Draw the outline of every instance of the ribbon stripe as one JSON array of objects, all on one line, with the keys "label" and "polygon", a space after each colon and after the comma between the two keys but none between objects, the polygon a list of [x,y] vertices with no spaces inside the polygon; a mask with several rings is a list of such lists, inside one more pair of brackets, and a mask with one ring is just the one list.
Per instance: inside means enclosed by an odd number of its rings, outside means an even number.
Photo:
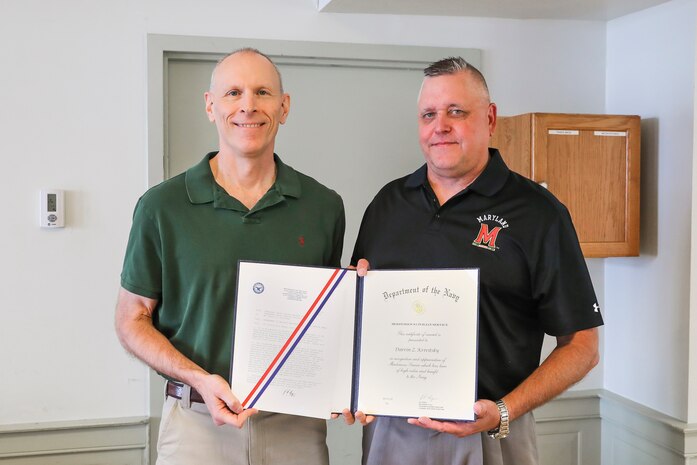
[{"label": "ribbon stripe", "polygon": [[[322,289],[310,307],[272,361],[258,381],[242,403],[243,408],[252,408],[280,370],[323,308],[334,291],[345,275],[347,270],[336,269]],[[328,289],[336,277],[340,270],[342,272],[331,287],[328,293],[326,293]],[[254,397],[253,401],[247,406],[247,404],[252,397]],[[317,307],[317,305],[321,300],[321,304]],[[307,325],[303,326],[307,320]],[[280,358],[282,360],[277,365]]]}]

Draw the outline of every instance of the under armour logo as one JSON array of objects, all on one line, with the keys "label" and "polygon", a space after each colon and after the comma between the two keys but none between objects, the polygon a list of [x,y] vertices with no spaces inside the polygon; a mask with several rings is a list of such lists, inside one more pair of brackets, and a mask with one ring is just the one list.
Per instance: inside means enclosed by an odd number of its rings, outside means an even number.
[{"label": "under armour logo", "polygon": [[594,303],[593,306],[594,312],[598,313],[600,308],[599,305],[597,303]]}]

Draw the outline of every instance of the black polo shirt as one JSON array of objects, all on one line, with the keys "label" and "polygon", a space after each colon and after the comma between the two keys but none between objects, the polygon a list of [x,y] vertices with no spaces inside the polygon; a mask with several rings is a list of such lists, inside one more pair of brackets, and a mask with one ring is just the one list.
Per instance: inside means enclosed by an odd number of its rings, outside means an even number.
[{"label": "black polo shirt", "polygon": [[499,399],[512,390],[536,369],[539,364],[544,333],[561,336],[603,324],[590,278],[568,210],[546,189],[508,169],[497,150],[490,148],[490,160],[482,174],[468,187],[441,206],[428,182],[426,164],[410,175],[389,183],[378,193],[365,212],[351,262],[355,264],[360,257],[368,259],[372,269],[433,268],[476,267],[480,269],[480,340],[478,366],[479,398]]}]

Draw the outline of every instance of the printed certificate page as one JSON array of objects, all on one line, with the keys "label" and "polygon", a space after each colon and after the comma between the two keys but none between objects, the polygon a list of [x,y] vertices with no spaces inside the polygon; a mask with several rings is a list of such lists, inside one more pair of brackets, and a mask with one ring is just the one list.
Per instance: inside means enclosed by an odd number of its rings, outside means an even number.
[{"label": "printed certificate page", "polygon": [[476,382],[479,272],[475,269],[451,270],[385,270],[369,271],[363,282],[358,400],[357,410],[369,414],[404,417],[424,416],[437,419],[462,420],[474,420],[473,405],[476,399]]},{"label": "printed certificate page", "polygon": [[329,419],[331,412],[339,412],[350,405],[351,396],[356,287],[356,274],[353,270],[240,262],[239,266],[231,377],[231,388],[246,409],[253,407],[262,410]]}]

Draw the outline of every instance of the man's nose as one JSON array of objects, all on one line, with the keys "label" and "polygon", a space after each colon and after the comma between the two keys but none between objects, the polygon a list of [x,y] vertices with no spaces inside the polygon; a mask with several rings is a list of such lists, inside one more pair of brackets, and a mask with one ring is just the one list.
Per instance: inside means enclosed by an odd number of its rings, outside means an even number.
[{"label": "man's nose", "polygon": [[256,111],[256,96],[252,93],[246,93],[243,97],[241,103],[241,108],[243,112],[250,113]]},{"label": "man's nose", "polygon": [[438,114],[435,119],[435,129],[437,133],[445,133],[450,132],[451,128],[450,123],[446,115]]}]

